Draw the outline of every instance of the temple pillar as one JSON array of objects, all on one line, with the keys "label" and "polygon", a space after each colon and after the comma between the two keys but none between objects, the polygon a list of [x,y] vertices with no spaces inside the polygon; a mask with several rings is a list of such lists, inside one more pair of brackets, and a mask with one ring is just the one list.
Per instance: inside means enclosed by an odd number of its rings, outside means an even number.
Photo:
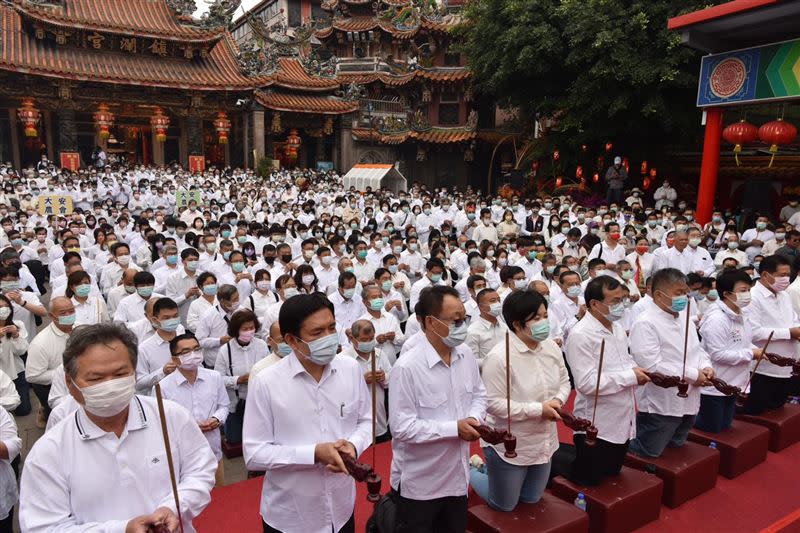
[{"label": "temple pillar", "polygon": [[324,161],[326,160],[325,149],[325,136],[317,137],[316,154],[316,162]]},{"label": "temple pillar", "polygon": [[203,140],[202,119],[197,116],[190,115],[185,119],[187,131],[188,152],[190,156],[195,155],[204,155]]},{"label": "temple pillar", "polygon": [[165,156],[164,143],[157,140],[156,128],[151,128],[152,161],[154,165],[159,166],[163,166],[165,163]]},{"label": "temple pillar", "polygon": [[21,155],[17,119],[17,108],[9,108],[8,113],[10,126],[10,137],[12,148],[12,159],[15,169],[21,169]]},{"label": "temple pillar", "polygon": [[52,111],[48,110],[44,110],[42,113],[45,126],[45,138],[47,154],[48,161],[55,161],[55,153],[53,129]]},{"label": "temple pillar", "polygon": [[696,219],[699,224],[705,224],[710,221],[713,210],[717,184],[723,117],[723,108],[714,107],[706,110],[706,120],[703,152],[699,183],[697,200]]},{"label": "temple pillar", "polygon": [[179,157],[181,165],[188,168],[188,141],[186,120],[182,117],[179,123],[180,128],[179,145]]},{"label": "temple pillar", "polygon": [[64,152],[78,152],[77,131],[75,121],[75,109],[63,107],[57,111],[58,123],[58,143],[59,159],[58,163],[60,163],[60,154]]},{"label": "temple pillar", "polygon": [[256,159],[253,166],[257,168],[258,160],[266,155],[265,137],[266,133],[265,126],[265,113],[263,108],[259,105],[254,105],[251,114],[251,118],[253,130],[253,148],[256,152]]},{"label": "temple pillar", "polygon": [[250,124],[249,118],[250,118],[248,113],[243,113],[241,119],[242,117],[242,139],[244,168],[247,169],[252,168],[256,168],[254,164],[251,168],[250,161],[250,134],[249,130]]}]

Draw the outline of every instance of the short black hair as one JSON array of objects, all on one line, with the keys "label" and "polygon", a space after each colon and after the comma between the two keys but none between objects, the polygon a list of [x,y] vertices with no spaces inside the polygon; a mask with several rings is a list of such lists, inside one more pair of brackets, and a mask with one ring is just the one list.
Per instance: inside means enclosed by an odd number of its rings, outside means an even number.
[{"label": "short black hair", "polygon": [[476,295],[476,301],[479,305],[480,304],[482,299],[487,296],[492,292],[497,292],[493,289],[489,288],[486,288],[482,290]]},{"label": "short black hair", "polygon": [[153,316],[157,316],[161,310],[177,310],[178,306],[176,302],[170,298],[160,298],[154,303],[153,308]]},{"label": "short black hair", "polygon": [[238,336],[240,328],[247,322],[254,322],[256,331],[260,329],[261,325],[255,313],[249,309],[241,308],[234,312],[228,323],[227,335],[234,338]]},{"label": "short black hair", "polygon": [[506,297],[503,306],[503,317],[508,327],[513,331],[517,331],[515,324],[519,323],[523,324],[529,320],[538,313],[539,309],[543,304],[547,309],[547,301],[536,291],[532,290],[514,291]]},{"label": "short black hair", "polygon": [[566,278],[573,275],[577,277],[580,281],[580,277],[579,273],[568,269],[559,273],[559,283],[564,284]]},{"label": "short black hair", "polygon": [[278,321],[282,337],[289,334],[299,337],[299,333],[303,323],[309,316],[323,309],[328,309],[335,316],[335,310],[333,305],[323,293],[314,293],[312,294],[299,294],[285,301],[281,307]]},{"label": "short black hair", "polygon": [[469,276],[466,281],[466,286],[467,284],[468,289],[473,289],[476,282],[480,281],[484,281],[485,282],[486,280],[484,276],[478,274],[474,274]]},{"label": "short black hair", "polygon": [[718,293],[721,296],[728,292],[733,292],[736,283],[743,282],[749,287],[752,282],[751,278],[745,271],[736,269],[738,270],[734,270],[724,271],[719,274],[716,279],[716,285]]},{"label": "short black hair", "polygon": [[599,265],[606,265],[606,261],[598,257],[590,260],[587,265],[589,270],[593,269]]},{"label": "short black hair", "polygon": [[208,279],[212,279],[216,284],[217,280],[215,275],[211,272],[206,271],[200,274],[197,278],[197,286],[202,288],[202,287]]},{"label": "short black hair", "polygon": [[338,287],[343,288],[345,284],[345,282],[350,280],[357,281],[355,276],[352,272],[346,271],[341,273],[340,274],[338,280]]},{"label": "short black hair", "polygon": [[589,281],[584,292],[585,302],[587,309],[593,299],[601,302],[604,300],[604,290],[614,290],[622,284],[618,280],[610,276],[602,275],[603,276],[598,276]]},{"label": "short black hair", "polygon": [[186,261],[189,257],[197,257],[199,260],[199,253],[194,248],[188,247],[190,248],[185,248],[181,253],[181,259],[182,261]]},{"label": "short black hair", "polygon": [[177,349],[178,344],[183,341],[192,339],[197,340],[196,336],[191,332],[187,332],[177,336],[172,339],[169,343],[169,347],[171,356],[175,356]]},{"label": "short black hair", "polygon": [[418,303],[415,308],[418,318],[421,318],[420,323],[424,325],[424,318],[433,315],[438,315],[441,311],[444,298],[448,295],[452,296],[460,300],[459,292],[451,286],[434,285],[423,290],[420,294]]},{"label": "short black hair", "polygon": [[765,257],[761,262],[758,269],[759,274],[766,272],[773,274],[777,271],[780,266],[785,265],[791,266],[791,261],[784,256],[777,254]]},{"label": "short black hair", "polygon": [[142,285],[155,285],[155,277],[149,272],[144,271],[140,271],[135,274],[133,281],[135,287]]}]

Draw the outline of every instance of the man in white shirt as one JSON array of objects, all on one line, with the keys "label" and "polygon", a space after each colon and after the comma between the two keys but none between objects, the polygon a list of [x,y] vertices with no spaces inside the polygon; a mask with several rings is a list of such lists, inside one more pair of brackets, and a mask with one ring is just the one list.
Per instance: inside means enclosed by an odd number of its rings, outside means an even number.
[{"label": "man in white shirt", "polygon": [[177,303],[168,298],[158,298],[153,305],[153,324],[155,328],[155,333],[139,345],[139,355],[136,371],[137,380],[136,387],[138,392],[142,394],[149,394],[153,386],[162,379],[176,370],[177,366],[172,359],[168,343],[178,335],[185,333],[180,321]]},{"label": "man in white shirt", "polygon": [[[55,426],[36,442],[28,455],[21,482],[20,525],[23,531],[35,533],[97,530],[139,532],[158,530],[178,531],[179,527],[155,399],[134,396],[137,351],[134,336],[121,325],[107,323],[82,327],[73,334],[64,353],[66,380],[71,396],[80,406],[71,418]],[[184,532],[195,533],[192,521],[209,503],[216,462],[207,442],[189,413],[172,402],[164,402]]]},{"label": "man in white shirt", "polygon": [[174,300],[179,307],[181,322],[186,325],[189,307],[194,300],[201,295],[200,290],[197,284],[197,270],[199,263],[199,254],[194,248],[185,248],[181,253],[181,257],[182,267],[168,276],[166,284],[166,296]]},{"label": "man in white shirt", "polygon": [[707,249],[699,245],[702,241],[701,231],[698,228],[692,227],[688,231],[688,241],[689,247],[686,251],[692,256],[692,262],[691,271],[695,272],[704,277],[710,277],[716,269],[712,258]]},{"label": "man in white shirt", "polygon": [[133,283],[135,288],[135,292],[123,298],[118,305],[114,314],[114,321],[125,323],[134,322],[144,317],[144,304],[152,297],[159,298],[164,296],[153,292],[154,288],[155,280],[154,276],[148,272],[137,272],[134,277]]},{"label": "man in white shirt", "polygon": [[498,243],[498,232],[496,227],[493,222],[492,212],[487,208],[485,208],[480,210],[481,222],[478,226],[473,229],[472,238],[477,244],[485,240],[495,243]]},{"label": "man in white shirt", "polygon": [[483,289],[477,293],[476,299],[479,315],[471,320],[467,333],[466,344],[471,350],[481,368],[486,355],[500,342],[504,339],[507,329],[505,325],[500,319],[502,312],[502,302],[497,291],[490,289]]},{"label": "man in white shirt", "polygon": [[[798,339],[800,339],[800,317],[795,313],[790,296],[786,291],[790,281],[791,267],[789,260],[784,256],[778,254],[763,258],[759,267],[760,277],[751,290],[752,302],[744,310],[744,315],[750,323],[753,331],[753,343],[762,349],[771,333],[772,339],[768,347],[768,352],[797,360]],[[785,404],[790,393],[792,367],[778,367],[766,360],[761,362],[756,372],[752,377],[750,395],[744,409],[747,414],[758,415],[765,411],[780,408]]]},{"label": "man in white shirt", "polygon": [[[366,383],[371,395],[373,381],[375,383],[376,409],[375,417],[376,421],[375,437],[377,443],[384,442],[392,438],[388,432],[388,421],[385,403],[386,390],[389,384],[389,378],[392,366],[386,357],[381,355],[376,349],[376,333],[372,323],[365,319],[359,319],[352,325],[349,345],[340,352],[336,357],[353,357],[359,364]],[[375,374],[372,373],[372,357],[375,357]]]},{"label": "man in white shirt", "polygon": [[369,285],[362,290],[362,300],[366,313],[360,316],[359,319],[368,320],[373,325],[376,344],[375,352],[392,366],[404,342],[405,338],[397,318],[390,312],[385,311],[385,301],[380,288],[376,285]]},{"label": "man in white shirt", "polygon": [[48,397],[52,382],[54,369],[62,364],[62,355],[76,318],[74,306],[71,300],[65,297],[52,298],[49,304],[49,317],[51,321],[50,325],[40,331],[30,343],[25,371],[26,379],[31,385],[43,409],[43,414],[45,421],[49,413]]},{"label": "man in white shirt", "polygon": [[421,291],[425,288],[441,284],[444,276],[445,268],[444,264],[439,258],[431,258],[426,263],[426,275],[412,285],[410,293],[410,307],[414,308],[420,296]]},{"label": "man in white shirt", "polygon": [[775,233],[768,229],[769,217],[765,216],[760,216],[756,219],[755,228],[746,229],[740,238],[744,247],[750,263],[755,256],[762,254],[762,248],[766,242],[774,239]]},{"label": "man in white shirt", "polygon": [[343,532],[354,533],[355,482],[347,474],[341,454],[347,454],[355,460],[371,443],[370,400],[361,367],[353,358],[335,356],[339,346],[333,306],[322,294],[301,295],[286,300],[279,314],[280,331],[293,352],[260,373],[251,380],[243,431],[243,452],[248,471],[265,471],[260,510],[265,532],[293,531],[313,533]]},{"label": "man in white shirt", "polygon": [[[585,297],[588,311],[572,329],[565,348],[566,358],[572,372],[577,393],[574,413],[577,418],[594,419],[598,434],[595,446],[587,446],[585,433],[574,434],[576,450],[576,459],[572,466],[571,478],[574,482],[591,486],[599,484],[604,477],[619,474],[624,462],[629,442],[636,434],[635,418],[636,412],[635,390],[637,385],[646,383],[649,379],[642,369],[638,367],[629,353],[628,338],[620,320],[624,316],[623,291],[621,284],[609,276],[601,276],[592,280],[586,288]],[[598,390],[597,379],[601,342],[605,342],[603,366]],[[597,396],[596,415],[594,400],[597,389]]]},{"label": "man in white shirt", "polygon": [[586,313],[586,305],[583,300],[584,288],[581,281],[580,275],[576,272],[569,270],[565,270],[560,273],[559,278],[559,284],[562,290],[559,295],[552,300],[549,308],[550,314],[555,315],[563,330],[564,340],[568,339],[569,334],[571,330]]},{"label": "man in white shirt", "polygon": [[224,470],[222,456],[220,426],[224,424],[228,414],[230,401],[221,375],[216,371],[202,367],[203,354],[198,341],[192,333],[177,336],[169,342],[172,361],[178,369],[160,381],[163,397],[174,401],[188,410],[193,416],[199,428],[207,440],[218,463],[215,478],[215,486],[224,486]]},{"label": "man in white shirt", "polygon": [[390,426],[393,432],[391,485],[399,498],[397,513],[399,532],[408,533],[421,531],[462,532],[466,529],[470,442],[479,439],[476,429],[485,417],[487,401],[485,388],[481,379],[478,365],[469,348],[463,345],[467,333],[466,314],[457,292],[454,288],[438,286],[425,290],[416,311],[422,327],[420,338],[415,340],[414,349],[404,353],[393,367],[390,382]]},{"label": "man in white shirt", "polygon": [[666,268],[671,268],[679,270],[685,275],[694,271],[694,255],[688,246],[689,242],[689,237],[687,231],[676,231],[674,235],[674,239],[672,247],[655,256],[652,267],[652,271],[656,272],[661,269]]},{"label": "man in white shirt", "polygon": [[734,233],[729,233],[724,236],[721,242],[725,243],[726,248],[719,251],[714,258],[714,263],[718,270],[721,268],[724,260],[730,258],[735,259],[740,267],[743,267],[750,264],[747,254],[743,251],[739,250],[739,237]]},{"label": "man in white shirt", "polygon": [[338,289],[334,293],[330,295],[330,301],[333,305],[335,309],[337,329],[339,334],[340,344],[346,344],[347,340],[347,331],[355,320],[361,316],[366,312],[366,308],[356,293],[356,276],[351,272],[344,271],[340,274],[338,282]]},{"label": "man in white shirt", "polygon": [[[647,372],[659,372],[669,376],[677,376],[688,382],[688,398],[678,397],[674,388],[664,389],[649,382],[640,390],[635,439],[630,442],[630,450],[638,455],[648,457],[659,457],[667,446],[678,447],[683,445],[694,422],[700,403],[700,388],[707,385],[714,374],[710,359],[700,344],[695,326],[686,320],[689,287],[685,275],[676,269],[667,268],[658,271],[652,277],[652,293],[653,303],[633,325],[630,334],[630,349],[636,364]],[[684,343],[688,334],[687,357],[684,365]]]},{"label": "man in white shirt", "polygon": [[607,265],[615,264],[621,260],[625,259],[626,251],[624,246],[617,244],[621,236],[619,224],[615,222],[610,222],[605,225],[605,240],[595,245],[590,252],[588,256],[589,260],[597,258],[604,259]]},{"label": "man in white shirt", "polygon": [[136,264],[131,261],[130,249],[127,244],[119,242],[112,246],[111,251],[115,262],[109,263],[100,270],[100,289],[104,295],[108,295],[112,288],[116,286],[122,278],[123,273],[126,269],[141,270]]}]

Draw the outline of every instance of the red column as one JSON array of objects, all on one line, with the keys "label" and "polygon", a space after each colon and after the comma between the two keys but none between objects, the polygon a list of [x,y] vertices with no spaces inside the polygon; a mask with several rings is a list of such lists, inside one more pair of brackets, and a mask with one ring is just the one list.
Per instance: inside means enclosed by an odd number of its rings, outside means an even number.
[{"label": "red column", "polygon": [[717,182],[717,178],[720,154],[720,147],[723,118],[722,108],[715,108],[706,109],[706,121],[703,153],[698,192],[696,215],[697,223],[704,224],[709,222],[713,211]]}]

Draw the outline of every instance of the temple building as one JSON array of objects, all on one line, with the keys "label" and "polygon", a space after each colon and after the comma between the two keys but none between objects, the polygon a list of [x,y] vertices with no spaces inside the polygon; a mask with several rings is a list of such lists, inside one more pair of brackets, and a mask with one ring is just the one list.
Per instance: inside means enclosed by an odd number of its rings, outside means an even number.
[{"label": "temple building", "polygon": [[279,161],[283,167],[335,167],[345,171],[357,163],[396,163],[409,180],[462,185],[471,181],[481,133],[465,60],[452,45],[449,30],[459,22],[459,4],[426,0],[323,0],[265,0],[234,21],[241,0],[215,0],[202,18],[194,18],[195,0],[11,0],[0,5],[0,81],[4,88],[0,116],[0,158],[21,166],[31,165],[43,155],[65,166],[88,166],[95,146],[100,146],[114,159],[143,164],[183,164],[195,169],[211,165],[258,166],[264,156]]}]

